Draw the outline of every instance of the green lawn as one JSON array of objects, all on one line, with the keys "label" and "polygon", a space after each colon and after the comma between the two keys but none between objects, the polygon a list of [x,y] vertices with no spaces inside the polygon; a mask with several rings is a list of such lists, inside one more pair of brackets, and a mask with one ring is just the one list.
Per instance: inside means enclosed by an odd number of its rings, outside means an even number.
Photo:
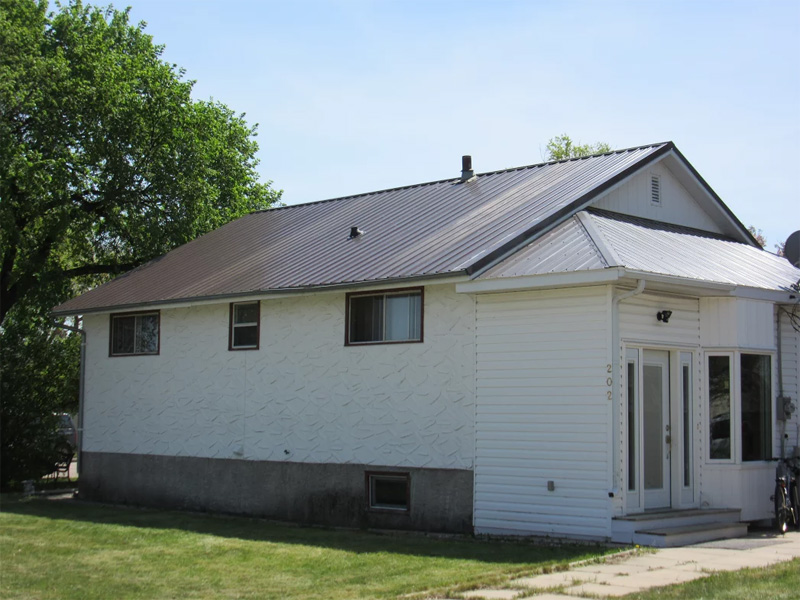
[{"label": "green lawn", "polygon": [[800,596],[800,558],[769,567],[730,572],[719,573],[683,584],[654,589],[646,592],[624,596],[625,600],[764,600],[797,600]]},{"label": "green lawn", "polygon": [[508,577],[550,569],[568,562],[595,557],[608,551],[599,547],[570,545],[550,547],[521,543],[484,542],[467,539],[435,539],[414,535],[399,536],[281,525],[253,519],[216,517],[175,512],[121,508],[45,499],[24,500],[6,495],[0,501],[0,597],[36,599],[182,598],[335,599],[395,598],[400,595],[463,589],[506,581]]}]

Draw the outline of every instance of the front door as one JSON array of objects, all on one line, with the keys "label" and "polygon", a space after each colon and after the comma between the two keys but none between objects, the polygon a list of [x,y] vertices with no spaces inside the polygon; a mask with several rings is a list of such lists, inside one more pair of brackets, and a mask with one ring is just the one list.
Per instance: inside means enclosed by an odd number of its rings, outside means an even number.
[{"label": "front door", "polygon": [[669,351],[645,350],[643,354],[642,377],[642,457],[644,493],[644,509],[668,508],[671,504],[671,470],[670,466],[671,450],[670,399],[670,374]]}]

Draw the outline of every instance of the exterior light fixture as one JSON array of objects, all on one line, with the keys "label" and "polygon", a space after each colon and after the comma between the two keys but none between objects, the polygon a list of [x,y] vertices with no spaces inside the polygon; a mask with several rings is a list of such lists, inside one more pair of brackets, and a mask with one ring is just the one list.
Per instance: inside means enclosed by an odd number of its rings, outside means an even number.
[{"label": "exterior light fixture", "polygon": [[664,311],[660,311],[656,314],[658,322],[668,323],[670,318],[672,314],[672,311],[668,310],[662,310]]}]

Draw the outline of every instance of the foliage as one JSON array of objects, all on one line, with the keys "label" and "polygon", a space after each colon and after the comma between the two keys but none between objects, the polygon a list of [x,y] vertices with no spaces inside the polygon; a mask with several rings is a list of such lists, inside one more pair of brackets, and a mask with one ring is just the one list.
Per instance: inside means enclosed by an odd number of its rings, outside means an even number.
[{"label": "foliage", "polygon": [[343,600],[412,597],[453,597],[445,591],[502,583],[515,576],[562,567],[572,561],[595,558],[609,552],[608,548],[585,545],[541,545],[507,542],[485,542],[462,538],[438,539],[417,535],[381,535],[375,533],[293,526],[246,518],[227,518],[153,510],[136,510],[107,506],[47,500],[16,501],[4,499],[0,522],[0,562],[3,566],[0,594],[3,598],[105,599],[110,598],[246,598],[293,600],[310,599]]},{"label": "foliage", "polygon": [[567,134],[562,134],[549,140],[546,147],[547,151],[547,160],[552,161],[583,157],[598,154],[606,153],[612,151],[611,147],[608,143],[602,142],[597,142],[593,144],[575,144]]},{"label": "foliage", "polygon": [[758,243],[762,247],[760,248],[765,248],[767,243],[765,236],[763,234],[762,230],[758,229],[754,226],[748,226],[748,230],[753,237]]},{"label": "foliage", "polygon": [[[144,33],[144,24],[129,25],[127,12],[86,6],[75,0],[49,14],[45,0],[0,0],[0,319],[3,353],[3,455],[7,453],[5,415],[23,415],[22,403],[39,407],[39,419],[26,425],[42,427],[50,408],[76,404],[74,386],[65,384],[76,377],[59,369],[75,369],[77,341],[53,333],[48,314],[51,307],[113,276],[152,259],[238,216],[266,207],[279,200],[281,194],[257,179],[255,129],[222,103],[192,100],[193,81],[184,80],[184,71],[160,59],[163,49]],[[24,381],[21,373],[38,381]]]}]

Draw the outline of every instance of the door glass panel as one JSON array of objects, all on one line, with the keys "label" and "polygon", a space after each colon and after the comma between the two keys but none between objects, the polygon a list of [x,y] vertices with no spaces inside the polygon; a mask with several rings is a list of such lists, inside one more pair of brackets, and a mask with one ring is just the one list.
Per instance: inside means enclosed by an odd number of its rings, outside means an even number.
[{"label": "door glass panel", "polygon": [[692,435],[691,414],[691,384],[690,369],[689,365],[683,364],[682,368],[682,417],[683,425],[682,429],[683,443],[683,485],[687,487],[691,485],[691,439]]},{"label": "door glass panel", "polygon": [[663,489],[663,437],[664,433],[663,410],[662,366],[657,365],[645,365],[643,369],[643,407],[644,429],[643,433],[644,453],[644,489]]},{"label": "door glass panel", "polygon": [[637,427],[636,412],[636,363],[630,360],[627,364],[627,405],[628,417],[627,421],[628,431],[628,490],[632,491],[636,490],[636,476],[638,465],[636,447],[637,449],[636,440]]}]

